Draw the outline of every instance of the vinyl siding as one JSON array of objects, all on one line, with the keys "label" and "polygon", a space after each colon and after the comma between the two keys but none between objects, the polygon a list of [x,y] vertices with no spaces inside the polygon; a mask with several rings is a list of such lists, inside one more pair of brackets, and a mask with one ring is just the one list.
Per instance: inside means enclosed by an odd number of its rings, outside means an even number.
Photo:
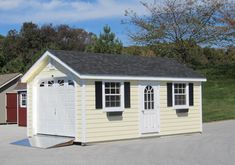
[{"label": "vinyl siding", "polygon": [[105,111],[104,113],[101,109],[96,109],[95,106],[95,80],[88,80],[85,87],[86,91],[86,107],[85,105],[86,111],[86,142],[106,141],[132,138],[136,138],[138,136],[139,132],[139,124],[138,103],[139,103],[138,98],[138,85],[136,81],[131,81],[131,108],[125,109],[123,113],[122,117],[118,116],[114,117],[115,116],[109,117],[107,116]]},{"label": "vinyl siding", "polygon": [[194,83],[194,106],[190,106],[189,109],[188,115],[184,116],[179,116],[176,114],[176,110],[172,107],[167,107],[167,89],[166,82],[161,82],[160,85],[160,131],[160,135],[164,135],[177,134],[183,133],[200,132],[201,126],[200,105],[200,82]]},{"label": "vinyl siding", "polygon": [[200,102],[200,83],[194,83],[194,106],[190,107],[189,111],[187,116],[181,116],[176,114],[176,110],[171,107],[167,107],[167,82],[160,82],[160,99],[159,97],[160,104],[160,132],[151,134],[140,134],[139,131],[140,123],[139,94],[138,81],[131,81],[131,108],[124,110],[122,117],[107,117],[106,112],[104,112],[100,109],[95,109],[95,80],[87,80],[86,85],[86,142],[93,142],[104,141],[117,140],[142,137],[167,135],[176,134],[187,133],[200,132],[201,130]]}]

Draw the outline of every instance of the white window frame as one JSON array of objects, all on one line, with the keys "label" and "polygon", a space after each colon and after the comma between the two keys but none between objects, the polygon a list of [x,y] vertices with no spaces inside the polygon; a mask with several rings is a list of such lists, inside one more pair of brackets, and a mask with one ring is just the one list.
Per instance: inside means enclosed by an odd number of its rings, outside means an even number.
[{"label": "white window frame", "polygon": [[[122,81],[117,81],[109,80],[111,81],[106,80],[108,81],[102,81],[102,97],[103,111],[106,112],[120,112],[124,111],[124,82]],[[112,82],[116,83],[120,83],[120,107],[106,107],[105,92],[105,83],[112,83]]]},{"label": "white window frame", "polygon": [[[27,106],[27,92],[21,92],[20,95],[20,107],[22,108],[26,108]],[[24,100],[26,101],[26,105],[24,105],[22,104],[23,98],[23,96],[21,95],[25,94],[26,96],[26,98]]]},{"label": "white window frame", "polygon": [[[172,83],[172,96],[173,104],[173,108],[178,109],[190,108],[189,107],[189,91],[188,82],[176,82]],[[174,88],[175,90],[174,85],[176,84],[185,84],[186,86],[185,90],[186,94],[186,104],[184,105],[175,105],[175,92]]]}]

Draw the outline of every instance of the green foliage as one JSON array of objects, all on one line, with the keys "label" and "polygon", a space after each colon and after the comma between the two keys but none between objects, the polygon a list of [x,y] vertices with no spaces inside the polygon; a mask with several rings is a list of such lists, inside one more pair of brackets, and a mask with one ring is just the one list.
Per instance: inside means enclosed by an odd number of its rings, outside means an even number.
[{"label": "green foliage", "polygon": [[218,80],[210,80],[203,85],[203,121],[205,122],[221,120],[230,119],[235,119],[235,106],[234,102],[235,98],[235,79],[222,79]]},{"label": "green foliage", "polygon": [[75,29],[70,27],[66,25],[61,25],[55,27],[51,25],[45,25],[41,27],[31,22],[25,22],[22,26],[19,32],[15,30],[10,30],[6,37],[0,36],[0,73],[20,72],[24,73],[43,52],[48,49],[73,50],[84,51],[87,45],[91,44],[91,38],[92,34],[87,32],[82,29]]},{"label": "green foliage", "polygon": [[18,57],[16,58],[15,58],[9,62],[2,68],[2,72],[7,72],[11,73],[24,72],[25,68],[25,64],[24,63],[23,58]]},{"label": "green foliage", "polygon": [[155,56],[155,53],[147,46],[130,46],[128,47],[124,47],[122,53],[122,54],[133,55],[148,56]]},{"label": "green foliage", "polygon": [[115,34],[112,32],[110,27],[106,25],[103,29],[103,33],[100,34],[99,37],[93,36],[93,44],[87,47],[87,52],[103,53],[114,54],[121,54],[123,46],[122,47],[122,42],[116,38]]},{"label": "green foliage", "polygon": [[208,67],[200,68],[197,70],[200,72],[208,78],[213,80],[226,79],[235,79],[235,63],[230,63],[232,64],[216,65]]}]

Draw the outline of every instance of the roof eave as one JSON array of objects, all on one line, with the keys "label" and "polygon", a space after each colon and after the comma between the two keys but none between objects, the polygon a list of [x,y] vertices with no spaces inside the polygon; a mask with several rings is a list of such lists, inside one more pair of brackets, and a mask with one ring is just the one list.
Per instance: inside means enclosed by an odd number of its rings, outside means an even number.
[{"label": "roof eave", "polygon": [[48,56],[52,58],[56,61],[62,65],[79,78],[82,79],[92,79],[109,80],[140,80],[159,81],[169,81],[194,82],[205,82],[208,80],[205,78],[185,78],[167,77],[154,77],[136,76],[119,76],[101,75],[82,74],[80,74],[70,67],[57,57],[48,51],[46,51],[39,59],[26,73],[22,78],[21,81],[23,82],[27,82],[27,79],[30,73],[37,65],[39,63],[45,58]]},{"label": "roof eave", "polygon": [[1,88],[13,81],[23,75],[20,73],[14,77],[6,82],[0,86],[0,88]]},{"label": "roof eave", "polygon": [[141,81],[142,79],[142,81],[146,80],[153,81],[178,81],[185,82],[183,81],[188,82],[205,82],[208,80],[205,78],[189,78],[167,77],[146,77],[142,76],[144,77],[136,76],[115,76],[99,75],[80,75],[80,78],[83,79],[92,79],[109,80],[137,80]]}]

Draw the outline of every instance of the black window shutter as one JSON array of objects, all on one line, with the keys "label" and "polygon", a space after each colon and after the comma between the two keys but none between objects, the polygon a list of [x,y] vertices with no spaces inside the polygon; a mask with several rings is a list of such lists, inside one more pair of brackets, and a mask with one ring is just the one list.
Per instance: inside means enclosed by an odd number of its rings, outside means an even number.
[{"label": "black window shutter", "polygon": [[168,107],[172,107],[172,83],[167,83],[167,105]]},{"label": "black window shutter", "polygon": [[130,108],[131,107],[130,104],[130,82],[124,82],[124,94],[125,108]]},{"label": "black window shutter", "polygon": [[194,88],[193,83],[189,83],[189,106],[193,106],[194,104]]},{"label": "black window shutter", "polygon": [[96,109],[102,109],[102,82],[100,81],[96,81],[95,84],[95,91],[96,105]]}]

